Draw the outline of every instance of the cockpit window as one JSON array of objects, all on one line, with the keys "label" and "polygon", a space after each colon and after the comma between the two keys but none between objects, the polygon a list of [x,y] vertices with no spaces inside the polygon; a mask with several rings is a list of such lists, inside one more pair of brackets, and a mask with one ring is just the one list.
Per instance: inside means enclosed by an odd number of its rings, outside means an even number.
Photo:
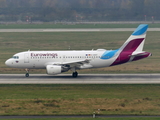
[{"label": "cockpit window", "polygon": [[14,56],[11,58],[15,59],[19,59],[19,56]]}]

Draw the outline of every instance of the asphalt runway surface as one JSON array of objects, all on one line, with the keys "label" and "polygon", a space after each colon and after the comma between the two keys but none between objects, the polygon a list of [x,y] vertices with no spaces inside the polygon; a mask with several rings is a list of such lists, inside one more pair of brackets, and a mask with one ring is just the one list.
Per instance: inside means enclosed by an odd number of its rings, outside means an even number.
[{"label": "asphalt runway surface", "polygon": [[74,78],[69,74],[61,74],[53,76],[51,76],[44,74],[30,74],[30,77],[25,77],[25,75],[23,74],[0,74],[0,84],[160,84],[160,74],[78,74],[80,75],[76,78]]},{"label": "asphalt runway surface", "polygon": [[24,118],[22,119],[26,118],[30,119],[33,118],[31,119],[36,118],[159,118],[160,116],[148,116],[146,115],[142,116],[134,115],[136,116],[132,115],[94,115],[96,116],[90,115],[76,115],[78,116],[74,115],[73,116],[71,115],[66,116],[68,115],[66,115],[62,116],[64,115],[60,116],[0,116],[0,119],[19,119]]},{"label": "asphalt runway surface", "polygon": [[[0,32],[101,32],[106,31],[110,32],[109,31],[113,32],[116,31],[114,32],[119,31],[133,31],[137,28],[101,28],[91,29],[87,28],[89,29],[85,28],[87,29],[0,29]],[[160,28],[149,28],[148,31],[160,31]]]}]

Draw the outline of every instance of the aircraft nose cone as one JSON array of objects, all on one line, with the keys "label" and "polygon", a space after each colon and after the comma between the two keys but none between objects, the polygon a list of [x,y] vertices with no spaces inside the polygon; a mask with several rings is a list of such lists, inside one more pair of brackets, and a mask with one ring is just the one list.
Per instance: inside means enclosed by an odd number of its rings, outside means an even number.
[{"label": "aircraft nose cone", "polygon": [[5,61],[5,64],[8,66],[10,66],[10,60],[9,59]]}]

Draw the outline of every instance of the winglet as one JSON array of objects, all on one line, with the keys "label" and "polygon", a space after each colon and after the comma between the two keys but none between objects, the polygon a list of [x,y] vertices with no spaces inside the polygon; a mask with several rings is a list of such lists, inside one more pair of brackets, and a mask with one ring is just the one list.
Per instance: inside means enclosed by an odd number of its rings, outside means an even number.
[{"label": "winglet", "polygon": [[131,34],[134,35],[135,35],[135,36],[144,34],[147,30],[148,29],[148,25],[146,24],[142,24],[138,26],[136,30]]}]

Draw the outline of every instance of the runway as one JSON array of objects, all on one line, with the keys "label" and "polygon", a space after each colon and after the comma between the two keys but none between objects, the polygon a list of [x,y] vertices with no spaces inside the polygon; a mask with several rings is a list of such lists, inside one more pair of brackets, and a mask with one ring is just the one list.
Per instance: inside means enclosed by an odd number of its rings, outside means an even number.
[{"label": "runway", "polygon": [[[69,29],[65,28],[67,29],[0,29],[0,32],[105,32],[105,31],[107,32],[112,31],[110,32],[125,31],[133,31],[136,29],[134,28],[99,28],[93,29],[95,28],[91,29],[87,28],[85,29],[81,28],[83,29]],[[160,28],[149,28],[148,31],[160,31]]]},{"label": "runway", "polygon": [[42,115],[36,116],[37,115],[33,116],[13,116],[9,115],[11,116],[0,116],[0,119],[25,119],[23,118],[28,119],[26,118],[31,119],[38,119],[47,118],[45,119],[50,118],[54,118],[52,119],[59,118],[76,118],[74,119],[78,118],[129,118],[127,119],[134,118],[152,118],[150,119],[155,118],[160,118],[160,116],[158,115],[152,115],[154,116],[148,115],[140,115],[142,116],[138,115],[97,115],[94,117],[92,116],[94,115],[65,115],[55,116],[57,115],[53,116],[49,115],[48,117],[48,115],[40,116]]},{"label": "runway", "polygon": [[160,84],[160,74],[78,74],[80,75],[76,78],[74,78],[69,74],[61,74],[54,76],[49,76],[45,74],[30,74],[30,77],[27,78],[23,75],[25,74],[0,74],[0,84]]}]

